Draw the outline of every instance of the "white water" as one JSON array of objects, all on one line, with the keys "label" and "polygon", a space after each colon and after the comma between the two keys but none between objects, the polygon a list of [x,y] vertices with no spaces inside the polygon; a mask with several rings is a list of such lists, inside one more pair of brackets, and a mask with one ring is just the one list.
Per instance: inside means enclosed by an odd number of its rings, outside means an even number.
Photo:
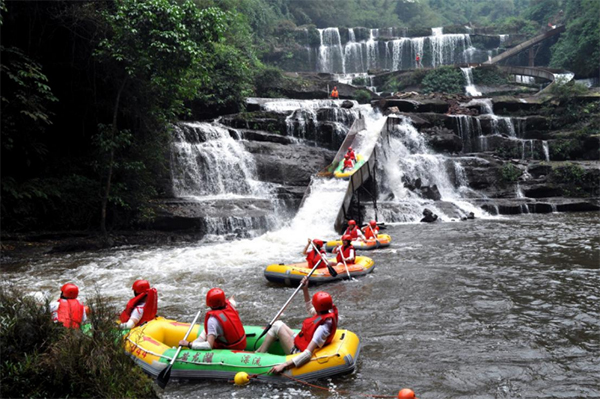
[{"label": "white water", "polygon": [[481,96],[482,93],[477,90],[473,79],[472,67],[467,67],[469,68],[460,68],[465,78],[466,82],[465,90],[466,94],[475,97]]},{"label": "white water", "polygon": [[549,150],[549,145],[547,141],[545,139],[543,142],[542,140],[542,145],[545,158],[545,161],[548,162],[550,161]]}]

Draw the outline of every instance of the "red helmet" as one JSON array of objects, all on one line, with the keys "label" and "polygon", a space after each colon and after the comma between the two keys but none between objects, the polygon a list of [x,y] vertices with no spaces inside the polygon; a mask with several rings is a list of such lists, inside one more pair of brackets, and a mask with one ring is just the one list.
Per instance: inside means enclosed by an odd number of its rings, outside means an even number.
[{"label": "red helmet", "polygon": [[372,220],[369,222],[372,227],[375,227],[377,224],[378,223],[374,220]]},{"label": "red helmet", "polygon": [[323,245],[323,241],[319,239],[314,239],[313,242],[317,247],[319,247]]},{"label": "red helmet", "polygon": [[350,234],[346,234],[342,236],[342,241],[351,241],[352,239],[351,235]]},{"label": "red helmet", "polygon": [[206,298],[206,305],[214,309],[224,307],[226,304],[226,299],[225,294],[223,290],[219,288],[213,288],[208,291]]},{"label": "red helmet", "polygon": [[135,294],[138,295],[147,291],[150,289],[150,285],[148,281],[144,280],[138,280],[133,283],[133,284],[132,288]]},{"label": "red helmet", "polygon": [[76,299],[79,291],[77,286],[71,283],[67,283],[62,286],[61,289],[62,296],[67,299]]},{"label": "red helmet", "polygon": [[315,310],[319,313],[332,309],[333,305],[332,297],[327,292],[319,291],[314,294],[312,299],[312,303]]},{"label": "red helmet", "polygon": [[356,221],[354,220],[350,220],[348,223],[348,225],[352,226],[356,225]]},{"label": "red helmet", "polygon": [[353,150],[351,146],[349,146],[348,149],[348,151],[352,151]]}]

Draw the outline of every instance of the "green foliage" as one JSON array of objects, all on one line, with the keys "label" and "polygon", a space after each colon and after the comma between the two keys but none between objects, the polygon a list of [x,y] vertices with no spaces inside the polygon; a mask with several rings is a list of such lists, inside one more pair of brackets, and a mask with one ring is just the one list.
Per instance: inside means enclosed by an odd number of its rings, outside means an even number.
[{"label": "green foliage", "polygon": [[513,183],[517,181],[518,179],[522,174],[522,170],[518,168],[511,163],[506,163],[502,166],[501,170],[501,174],[502,180],[508,183]]},{"label": "green foliage", "polygon": [[495,86],[500,85],[506,84],[508,82],[507,75],[501,72],[500,68],[493,66],[494,67],[479,68],[475,68],[472,70],[473,74],[473,79],[476,84],[481,85]]},{"label": "green foliage", "polygon": [[90,319],[92,327],[88,335],[79,330],[68,329],[59,324],[52,322],[48,307],[48,301],[43,305],[38,304],[32,297],[23,297],[22,292],[16,288],[4,287],[0,289],[0,319],[2,358],[0,365],[1,384],[0,391],[2,397],[96,397],[103,398],[126,397],[158,397],[153,390],[152,381],[131,360],[123,350],[120,331],[115,328],[114,320],[117,313],[99,295],[92,301]]},{"label": "green foliage", "polygon": [[430,71],[429,71],[422,81],[423,89],[425,93],[439,92],[440,93],[461,93],[464,91],[464,87],[466,83],[464,76],[458,68],[451,66],[442,66]]},{"label": "green foliage", "polygon": [[566,83],[559,78],[550,88],[550,93],[562,101],[568,101],[573,100],[574,97],[582,95],[587,94],[589,91],[586,86],[575,82]]},{"label": "green foliage", "polygon": [[364,90],[357,90],[354,95],[354,99],[360,103],[360,104],[364,104],[368,103],[371,99],[371,95],[368,91]]},{"label": "green foliage", "polygon": [[[578,165],[567,162],[561,165],[553,167],[550,177],[554,182],[561,185],[564,195],[574,197],[586,196],[584,187],[587,186],[585,169]],[[598,184],[596,181],[595,185],[597,188]]]},{"label": "green foliage", "polygon": [[558,41],[552,48],[552,57],[549,65],[556,68],[564,68],[582,76],[590,76],[597,75],[600,62],[600,3],[596,0],[573,0],[566,2],[565,7],[564,17],[566,24],[566,31],[562,33]]},{"label": "green foliage", "polygon": [[369,83],[367,78],[363,77],[356,77],[352,79],[352,85],[357,86],[365,86]]},{"label": "green foliage", "polygon": [[283,84],[284,77],[280,69],[274,67],[270,67],[266,66],[268,67],[263,67],[256,73],[254,81],[255,87],[255,92],[260,95],[270,90],[274,86],[278,86]]}]

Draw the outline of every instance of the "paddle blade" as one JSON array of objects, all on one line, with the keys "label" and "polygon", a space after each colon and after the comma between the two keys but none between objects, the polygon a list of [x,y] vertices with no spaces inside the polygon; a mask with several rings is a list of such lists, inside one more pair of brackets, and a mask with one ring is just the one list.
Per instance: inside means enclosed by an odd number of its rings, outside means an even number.
[{"label": "paddle blade", "polygon": [[329,264],[327,264],[327,266],[328,270],[332,277],[336,277],[338,274],[334,268]]},{"label": "paddle blade", "polygon": [[164,389],[168,383],[170,377],[172,365],[170,363],[164,370],[160,372],[156,380],[156,381],[158,385],[161,389]]},{"label": "paddle blade", "polygon": [[256,350],[257,345],[260,340],[263,336],[267,334],[267,333],[270,329],[272,326],[272,324],[269,324],[263,331],[259,337],[257,339],[254,344],[254,348],[252,349]]}]

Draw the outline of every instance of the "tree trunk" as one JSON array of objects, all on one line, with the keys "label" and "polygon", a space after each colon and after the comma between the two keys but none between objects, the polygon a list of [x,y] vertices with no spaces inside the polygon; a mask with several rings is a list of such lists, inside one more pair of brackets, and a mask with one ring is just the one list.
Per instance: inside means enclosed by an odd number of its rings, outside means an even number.
[{"label": "tree trunk", "polygon": [[[106,226],[107,205],[110,191],[113,169],[115,150],[114,143],[112,143],[110,151],[107,180],[101,206],[101,220],[100,224],[101,232],[106,242],[108,236]],[[127,78],[125,78],[118,92],[113,113],[113,118],[110,137],[111,141],[115,138],[117,131],[117,118],[121,95],[127,81]]]}]

